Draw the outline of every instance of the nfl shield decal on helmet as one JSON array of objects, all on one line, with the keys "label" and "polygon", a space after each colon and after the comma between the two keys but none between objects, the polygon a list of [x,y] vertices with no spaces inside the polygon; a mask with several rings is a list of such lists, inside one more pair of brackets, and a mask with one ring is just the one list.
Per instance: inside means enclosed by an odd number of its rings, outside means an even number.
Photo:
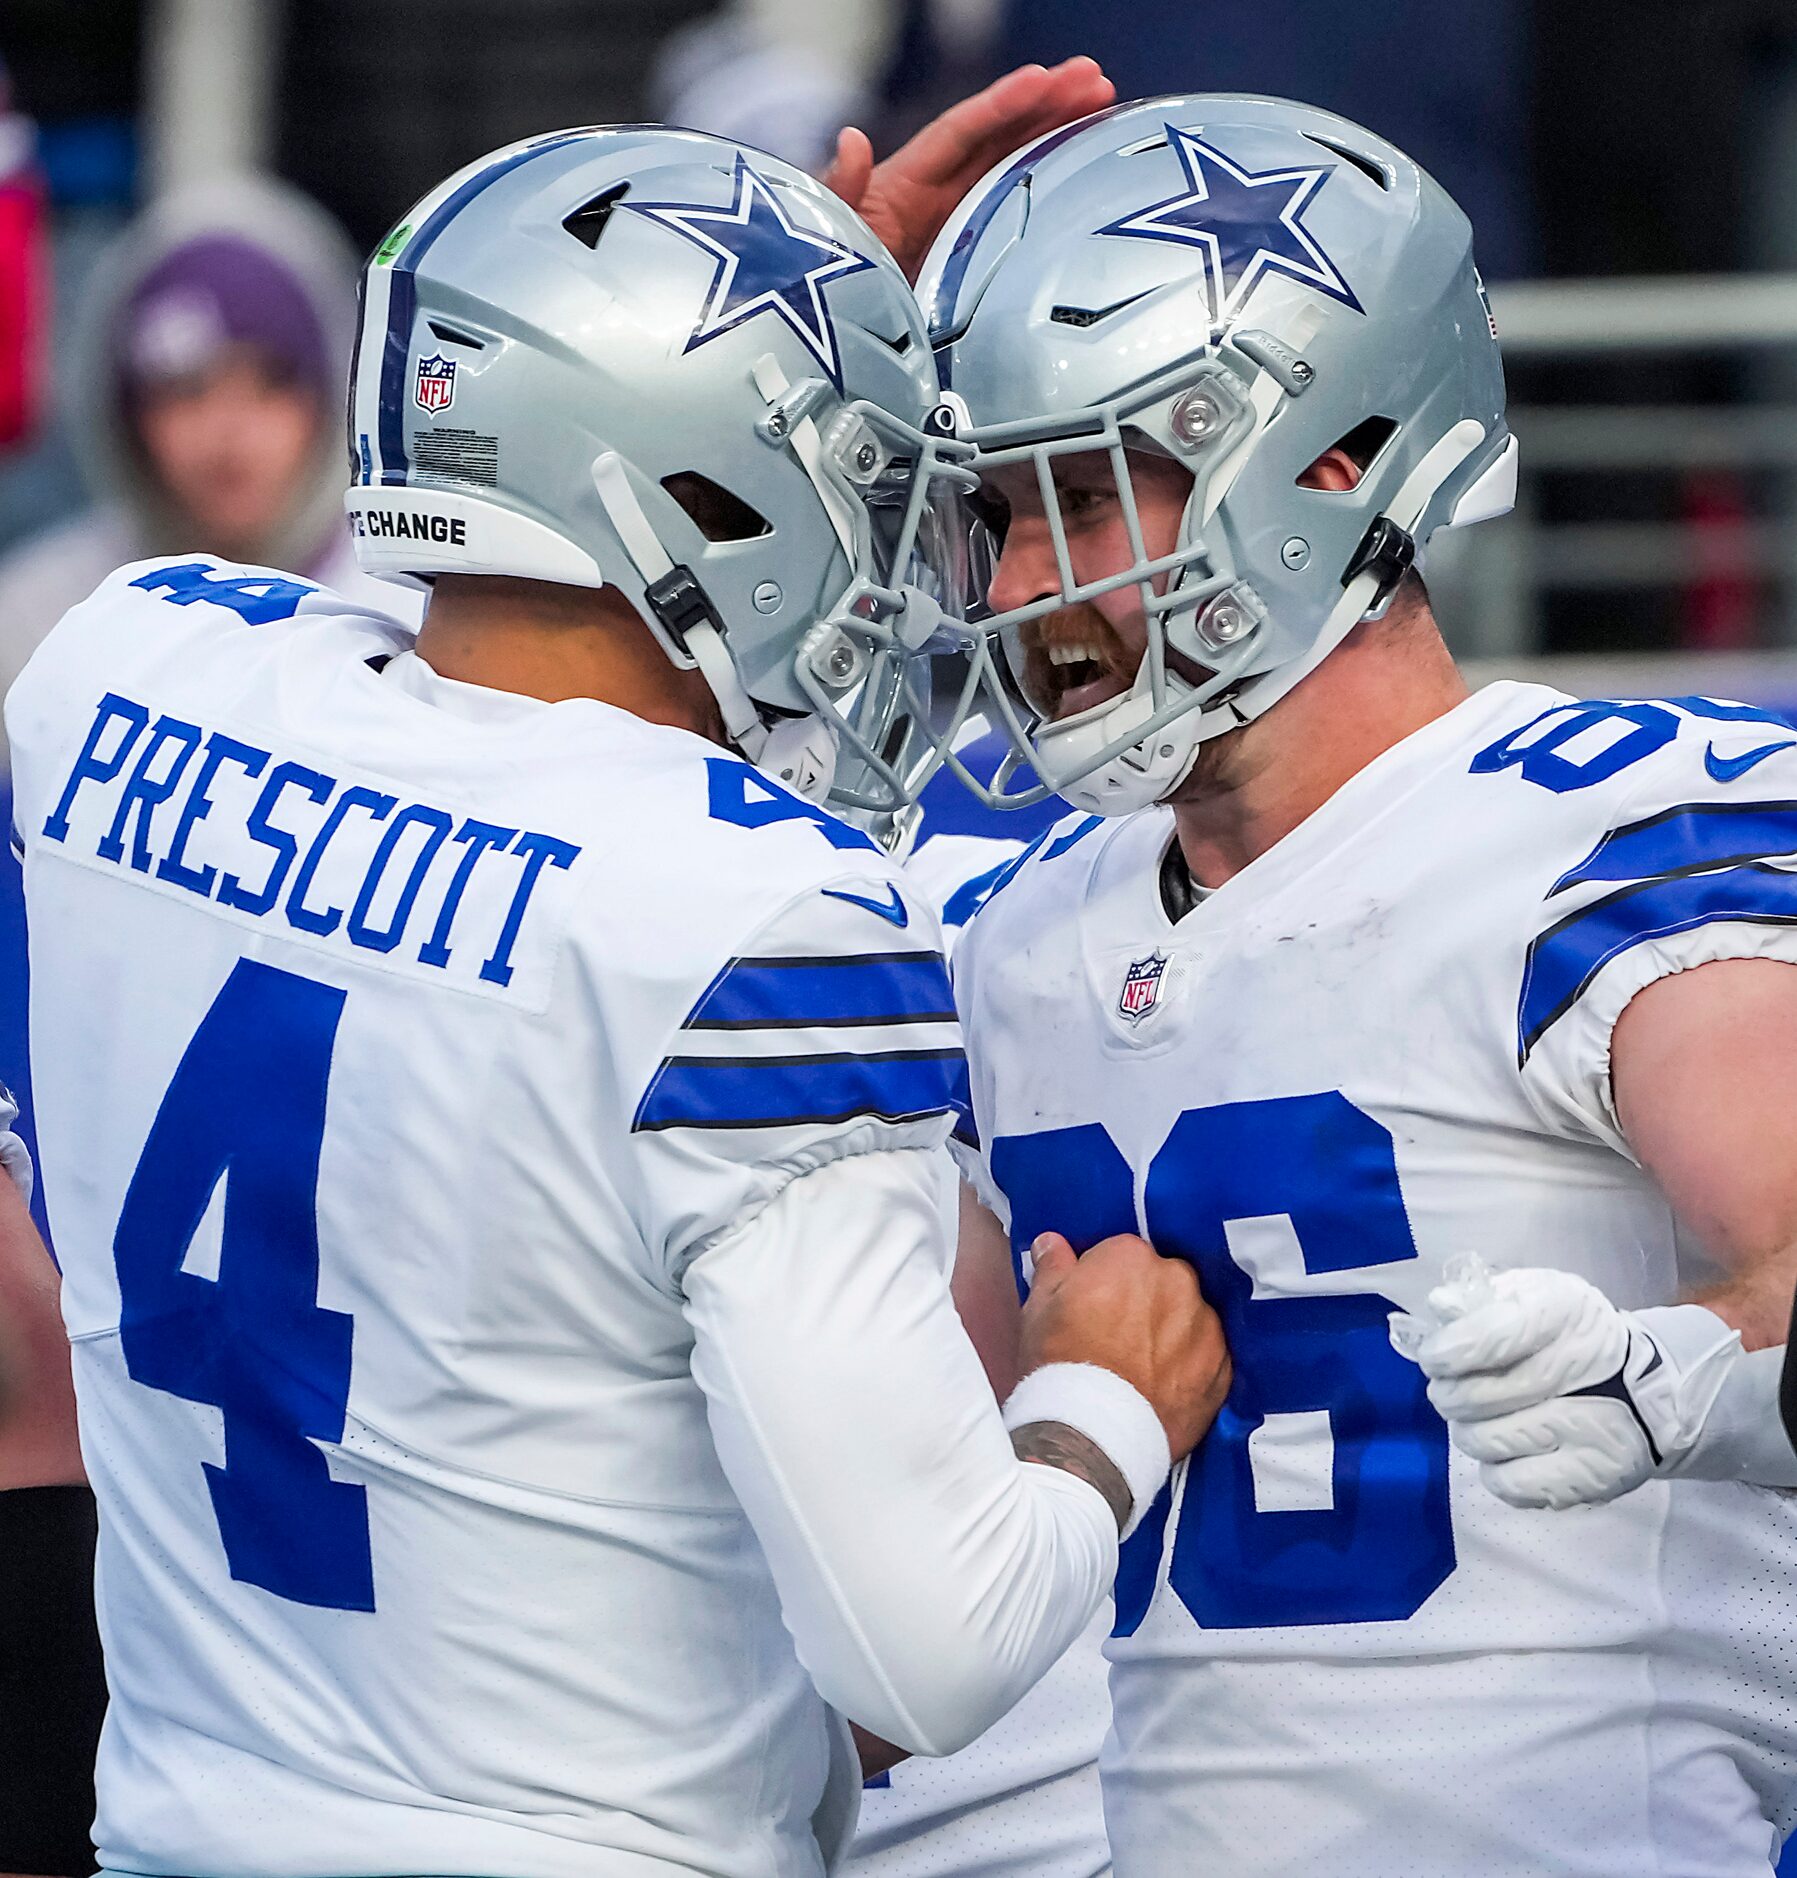
[{"label": "nfl shield decal on helmet", "polygon": [[1166,956],[1158,952],[1131,963],[1125,976],[1118,1000],[1118,1013],[1132,1023],[1138,1022],[1156,1007],[1167,962]]},{"label": "nfl shield decal on helmet", "polygon": [[426,412],[434,414],[449,408],[453,401],[458,363],[439,353],[419,359],[416,370],[414,394],[416,403]]}]

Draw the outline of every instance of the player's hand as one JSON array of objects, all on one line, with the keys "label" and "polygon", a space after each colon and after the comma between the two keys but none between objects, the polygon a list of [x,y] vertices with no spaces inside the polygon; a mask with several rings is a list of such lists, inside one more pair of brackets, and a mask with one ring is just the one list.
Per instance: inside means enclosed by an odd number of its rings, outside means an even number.
[{"label": "player's hand", "polygon": [[964,195],[999,160],[1034,139],[1111,104],[1116,91],[1095,60],[1080,55],[1050,69],[1035,64],[1019,67],[937,116],[888,159],[875,165],[871,144],[862,130],[847,126],[838,135],[836,153],[822,180],[868,223],[914,282],[932,242]]},{"label": "player's hand", "polygon": [[1231,1362],[1217,1316],[1202,1297],[1194,1268],[1184,1260],[1159,1257],[1147,1242],[1131,1234],[1105,1239],[1078,1258],[1066,1238],[1049,1232],[1036,1240],[1033,1284],[1021,1318],[1021,1367],[1024,1373],[1057,1362],[1095,1364],[1124,1378],[1152,1405],[1162,1423],[1174,1462],[1186,1456],[1208,1430],[1231,1385]]},{"label": "player's hand", "polygon": [[1620,1310],[1582,1277],[1553,1269],[1490,1271],[1480,1269],[1439,1286],[1428,1297],[1428,1318],[1394,1325],[1394,1341],[1425,1370],[1430,1400],[1448,1421],[1455,1446],[1479,1462],[1482,1480],[1498,1497],[1517,1507],[1558,1508],[1613,1500],[1655,1475],[1672,1472],[1694,1443],[1739,1340],[1716,1319],[1714,1344],[1694,1361],[1681,1361],[1656,1332],[1656,1319],[1690,1315],[1691,1306],[1637,1314]]}]

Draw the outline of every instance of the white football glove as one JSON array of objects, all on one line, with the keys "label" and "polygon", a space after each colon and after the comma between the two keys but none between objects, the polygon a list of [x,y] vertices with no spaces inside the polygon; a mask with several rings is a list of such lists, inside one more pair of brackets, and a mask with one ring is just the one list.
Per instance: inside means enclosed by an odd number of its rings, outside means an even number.
[{"label": "white football glove", "polygon": [[1713,1406],[1742,1354],[1739,1334],[1702,1306],[1671,1306],[1630,1313],[1619,1309],[1583,1277],[1553,1269],[1489,1270],[1477,1259],[1464,1261],[1429,1295],[1427,1315],[1393,1314],[1393,1343],[1428,1375],[1430,1400],[1449,1423],[1454,1444],[1479,1463],[1482,1480],[1499,1498],[1517,1507],[1554,1508],[1612,1500],[1652,1477],[1684,1473]]}]

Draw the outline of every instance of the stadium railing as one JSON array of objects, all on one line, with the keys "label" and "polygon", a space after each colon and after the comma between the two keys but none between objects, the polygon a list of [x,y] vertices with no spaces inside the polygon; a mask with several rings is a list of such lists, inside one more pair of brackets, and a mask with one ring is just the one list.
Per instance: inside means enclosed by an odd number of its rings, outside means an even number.
[{"label": "stadium railing", "polygon": [[[1522,463],[1517,511],[1503,521],[1443,539],[1428,572],[1456,648],[1482,676],[1500,672],[1578,683],[1575,689],[1650,692],[1675,688],[1752,694],[1752,701],[1797,705],[1797,274],[1522,282],[1492,289],[1493,308],[1512,377],[1526,385],[1537,363],[1639,362],[1641,395],[1624,402],[1521,402],[1511,411]],[[1748,582],[1760,597],[1758,625],[1767,650],[1543,659],[1545,601],[1557,593],[1677,588],[1705,578]],[[1543,485],[1548,477],[1686,478],[1707,471],[1734,477],[1757,512],[1706,520],[1561,520],[1544,514]],[[1728,395],[1703,404],[1654,398],[1656,373],[1669,361],[1720,361],[1715,380]]]}]

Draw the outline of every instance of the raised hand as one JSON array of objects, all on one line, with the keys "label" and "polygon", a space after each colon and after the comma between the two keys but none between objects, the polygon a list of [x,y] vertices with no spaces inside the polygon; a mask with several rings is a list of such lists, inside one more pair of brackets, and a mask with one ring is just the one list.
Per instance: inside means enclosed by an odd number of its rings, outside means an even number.
[{"label": "raised hand", "polygon": [[1020,66],[937,116],[890,157],[876,165],[866,133],[852,126],[839,132],[836,153],[822,180],[865,219],[914,281],[929,247],[961,199],[999,160],[1037,138],[1105,107],[1115,99],[1115,88],[1094,59],[1078,55],[1051,69],[1035,64]]}]

